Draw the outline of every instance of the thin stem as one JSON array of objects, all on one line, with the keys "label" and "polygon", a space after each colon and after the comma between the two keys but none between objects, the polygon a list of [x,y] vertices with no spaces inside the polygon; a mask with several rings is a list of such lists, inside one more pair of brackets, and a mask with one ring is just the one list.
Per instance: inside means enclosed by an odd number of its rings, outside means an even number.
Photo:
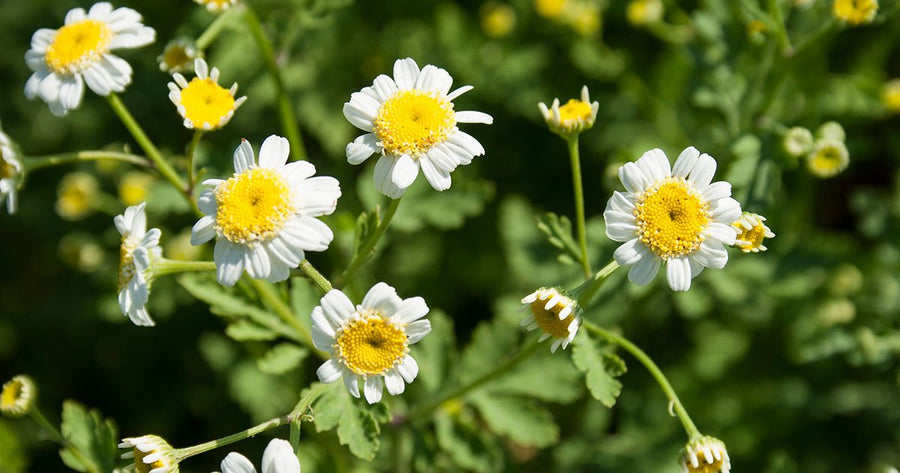
[{"label": "thin stem", "polygon": [[114,161],[119,161],[143,167],[153,167],[152,163],[142,156],[119,152],[92,150],[33,157],[23,157],[24,164],[26,172],[30,172],[47,167],[79,162],[107,160]]},{"label": "thin stem", "polygon": [[123,123],[146,154],[149,159],[153,162],[158,172],[176,188],[198,215],[202,215],[199,210],[191,195],[190,190],[182,181],[180,177],[167,161],[164,158],[133,117],[119,98],[117,94],[111,92],[107,97],[108,102]]},{"label": "thin stem", "polygon": [[571,163],[575,203],[576,220],[578,237],[581,253],[581,261],[585,276],[585,278],[590,278],[592,273],[588,256],[583,190],[578,142],[578,134],[574,134],[566,140]]},{"label": "thin stem", "polygon": [[175,449],[174,453],[178,462],[190,457],[251,437],[270,429],[296,421],[298,419],[292,414],[288,414],[280,417],[274,418],[247,429],[225,437],[190,447]]},{"label": "thin stem", "polygon": [[650,373],[658,383],[668,398],[672,407],[682,424],[690,440],[700,438],[701,434],[688,414],[668,380],[656,364],[642,349],[625,338],[617,334],[607,330],[589,321],[585,320],[583,325],[587,330],[596,334],[623,348],[638,360]]},{"label": "thin stem", "polygon": [[786,27],[783,15],[778,0],[768,0],[768,12],[776,24],[777,30],[775,35],[782,53],[787,53],[793,49]]},{"label": "thin stem", "polygon": [[29,410],[29,414],[35,421],[39,425],[53,437],[53,440],[64,446],[90,473],[99,473],[98,467],[56,429],[56,427],[47,420],[36,406]]},{"label": "thin stem", "polygon": [[479,377],[467,384],[462,386],[430,403],[412,410],[406,418],[407,422],[414,422],[426,418],[446,402],[463,396],[486,383],[499,377],[507,373],[519,363],[534,353],[540,345],[537,341],[532,341],[531,343],[522,347],[516,355],[497,365],[490,371]]},{"label": "thin stem", "polygon": [[612,274],[620,265],[614,260],[613,260],[594,275],[587,281],[580,286],[571,291],[571,296],[577,299],[577,304],[582,307],[587,307],[602,286],[608,276]]},{"label": "thin stem", "polygon": [[290,99],[287,95],[283,77],[277,63],[272,45],[262,28],[258,18],[250,6],[246,4],[245,11],[245,19],[252,35],[257,43],[269,73],[275,85],[278,110],[284,132],[290,144],[291,152],[296,159],[307,159],[303,141]]},{"label": "thin stem", "polygon": [[187,151],[187,161],[188,183],[188,188],[193,189],[195,185],[195,175],[194,171],[195,167],[195,163],[194,158],[197,147],[203,135],[204,131],[201,129],[196,129],[193,135]]},{"label": "thin stem", "polygon": [[216,267],[214,261],[183,261],[161,258],[154,261],[152,265],[154,275],[159,276],[176,273],[189,272],[216,271]]},{"label": "thin stem", "polygon": [[217,16],[217,17],[195,41],[195,45],[198,51],[204,51],[215,39],[227,25],[232,15],[242,7],[241,5],[237,5],[236,7],[230,8]]},{"label": "thin stem", "polygon": [[794,49],[785,52],[785,56],[791,57],[799,55],[827,34],[832,31],[837,24],[836,20],[832,17],[831,17],[817,29],[813,31],[810,35],[804,38],[796,45]]},{"label": "thin stem", "polygon": [[323,294],[327,293],[333,289],[332,285],[308,260],[304,259],[300,264],[300,268],[305,275],[311,280],[313,281]]},{"label": "thin stem", "polygon": [[312,348],[315,353],[321,357],[325,358],[327,356],[315,349],[312,340],[311,333],[294,315],[291,309],[282,299],[276,291],[272,283],[262,280],[250,278],[250,282],[259,295],[262,301],[268,305],[281,319],[295,329],[300,336],[303,343]]},{"label": "thin stem", "polygon": [[392,199],[383,217],[374,231],[358,250],[339,280],[338,285],[346,285],[362,264],[366,262],[373,253],[377,243],[382,236],[389,225],[400,204],[401,198],[396,199]]}]

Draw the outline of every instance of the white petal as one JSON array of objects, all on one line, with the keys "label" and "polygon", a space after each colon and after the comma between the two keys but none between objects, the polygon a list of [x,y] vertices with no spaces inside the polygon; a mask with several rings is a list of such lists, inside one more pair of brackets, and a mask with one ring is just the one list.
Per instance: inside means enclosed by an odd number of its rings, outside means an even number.
[{"label": "white petal", "polygon": [[444,171],[448,173],[456,169],[460,164],[460,159],[457,155],[457,152],[445,143],[439,143],[431,148],[427,153],[427,156],[437,170]]},{"label": "white petal", "polygon": [[256,473],[256,469],[253,465],[247,458],[240,454],[235,452],[230,452],[223,460],[220,465],[222,473]]},{"label": "white petal", "polygon": [[339,182],[335,178],[328,176],[318,176],[301,181],[296,187],[292,199],[292,205],[299,214],[311,217],[332,214],[336,209],[337,202],[342,194]]},{"label": "white petal", "polygon": [[251,145],[247,140],[242,139],[241,143],[235,150],[233,156],[234,169],[236,173],[240,173],[249,169],[255,165],[254,153]]},{"label": "white petal", "polygon": [[111,13],[113,9],[111,4],[108,2],[98,2],[91,7],[88,12],[87,16],[93,19],[104,20],[105,22],[107,16]]},{"label": "white petal", "polygon": [[739,203],[733,198],[723,198],[711,203],[710,209],[714,219],[716,221],[729,224],[739,219],[741,215],[741,208]]},{"label": "white petal", "polygon": [[367,309],[371,309],[379,311],[386,316],[390,316],[396,313],[403,301],[396,293],[395,289],[389,285],[383,282],[379,282],[370,289],[364,297],[361,306]]},{"label": "white petal", "polygon": [[332,339],[335,337],[336,331],[341,325],[341,321],[333,321],[327,318],[324,313],[321,306],[315,306],[311,312],[312,327],[320,330],[324,334]]},{"label": "white petal", "polygon": [[296,248],[286,242],[283,236],[279,235],[269,241],[265,245],[267,250],[274,259],[276,259],[285,265],[292,268],[298,267],[300,263],[305,257],[304,250]]},{"label": "white petal", "polygon": [[452,92],[447,95],[447,99],[451,101],[465,93],[473,89],[474,87],[470,85],[467,85],[459,87]]},{"label": "white petal", "polygon": [[421,319],[410,323],[406,326],[405,331],[407,335],[407,343],[411,345],[419,341],[431,331],[430,321],[426,319]]},{"label": "white petal", "polygon": [[630,281],[635,284],[641,286],[649,284],[653,279],[657,273],[661,262],[661,259],[657,257],[645,257],[640,260],[631,266],[628,275]]},{"label": "white petal", "polygon": [[65,77],[61,82],[61,87],[59,97],[60,102],[62,106],[68,109],[76,109],[81,103],[84,91],[84,83],[80,75],[76,75]]},{"label": "white petal", "polygon": [[192,228],[191,235],[191,244],[195,246],[206,242],[212,239],[216,236],[215,226],[216,222],[215,218],[211,216],[204,216],[197,221]]},{"label": "white petal", "polygon": [[446,70],[429,64],[423,67],[416,81],[415,88],[420,90],[429,91],[436,91],[445,96],[452,84],[452,78]]},{"label": "white petal", "polygon": [[407,383],[412,383],[417,376],[419,369],[417,362],[410,356],[406,355],[401,361],[397,368],[400,374]]},{"label": "white petal", "polygon": [[405,384],[403,379],[400,375],[396,370],[389,370],[384,377],[384,383],[387,390],[391,395],[398,395],[404,392],[405,388]]},{"label": "white petal", "polygon": [[691,269],[691,277],[693,278],[699,275],[705,268],[704,266],[697,261],[695,257],[689,257],[689,261]]},{"label": "white petal", "polygon": [[331,383],[338,380],[342,375],[342,369],[339,363],[333,359],[330,359],[325,362],[317,369],[316,373],[320,381],[324,383]]},{"label": "white petal", "polygon": [[40,92],[40,85],[44,77],[50,73],[46,71],[39,71],[41,72],[36,72],[30,76],[25,85],[24,92],[27,99],[31,100],[38,96]]},{"label": "white petal", "polygon": [[678,177],[687,177],[694,168],[699,158],[700,153],[697,149],[691,146],[682,151],[678,157],[673,167],[672,175]]},{"label": "white petal", "polygon": [[634,203],[630,200],[622,193],[618,191],[614,191],[612,196],[609,200],[607,204],[606,210],[613,210],[628,214],[633,214],[635,207]]},{"label": "white petal", "polygon": [[701,244],[699,249],[691,255],[697,262],[706,267],[717,269],[721,269],[727,264],[728,256],[727,251],[722,244],[714,240],[706,240]]},{"label": "white petal", "polygon": [[704,153],[699,158],[687,179],[690,182],[698,189],[705,189],[710,183],[716,171],[716,161],[710,156]]},{"label": "white petal", "polygon": [[296,216],[287,222],[282,229],[279,236],[284,243],[295,251],[299,250],[314,251],[323,251],[327,249],[333,238],[333,233],[329,227],[323,222],[313,217],[301,216]]},{"label": "white petal", "polygon": [[270,265],[271,267],[268,275],[265,279],[270,282],[277,283],[285,280],[290,277],[290,267],[277,258],[272,258],[270,254]]},{"label": "white petal", "polygon": [[409,187],[414,181],[419,171],[419,167],[416,162],[409,155],[403,155],[397,158],[392,170],[391,177],[393,184],[402,189]]},{"label": "white petal", "polygon": [[383,194],[393,199],[396,199],[403,195],[405,189],[401,189],[393,183],[391,178],[396,160],[396,159],[390,156],[383,155],[379,159],[376,164],[374,171],[374,181],[377,190]]},{"label": "white petal", "polygon": [[52,72],[43,78],[40,83],[38,93],[44,101],[49,103],[57,101],[61,84],[60,76]]},{"label": "white petal", "polygon": [[217,275],[217,279],[219,283],[225,286],[232,286],[239,280],[244,269],[244,247],[234,244],[223,238],[216,241],[214,252],[214,260],[216,265]]},{"label": "white petal", "polygon": [[675,291],[686,291],[690,289],[691,283],[691,267],[688,258],[671,258],[666,261],[667,280],[671,289]]},{"label": "white petal", "polygon": [[616,249],[613,256],[617,263],[622,266],[632,265],[648,255],[646,254],[648,251],[644,245],[640,243],[638,239],[634,238],[625,242]]},{"label": "white petal", "polygon": [[[331,331],[331,336],[327,333],[318,325],[316,325],[314,319],[314,324],[311,330],[312,337],[315,348],[331,354],[333,350],[332,346],[334,342],[334,333],[333,331],[327,322],[321,321],[318,323],[324,324],[325,330]],[[318,316],[324,319],[324,314],[323,316],[319,310]]]},{"label": "white petal", "polygon": [[433,188],[438,191],[442,191],[451,188],[451,181],[450,172],[436,169],[430,157],[427,155],[421,157],[418,161],[424,175],[426,179]]},{"label": "white petal", "polygon": [[420,71],[415,61],[409,58],[395,60],[393,71],[394,79],[399,89],[403,90],[412,89],[416,84]]},{"label": "white petal", "polygon": [[724,198],[731,197],[732,188],[731,184],[725,181],[719,181],[711,184],[702,191],[703,198],[709,202]]},{"label": "white petal", "polygon": [[656,182],[671,176],[671,171],[669,162],[664,152],[657,147],[646,152],[637,160],[636,165],[640,168],[644,175],[648,178],[649,182]]},{"label": "white petal", "polygon": [[273,134],[266,138],[261,147],[259,153],[259,163],[260,167],[269,168],[278,168],[286,165],[290,150],[290,144],[287,139]]},{"label": "white petal", "polygon": [[[39,28],[32,36],[30,45],[31,49],[39,52],[43,55],[46,50],[53,42],[57,34],[57,30],[46,28]],[[69,14],[70,14],[77,9],[69,10]]]},{"label": "white petal", "polygon": [[485,151],[482,145],[472,136],[462,131],[457,130],[457,131],[447,138],[450,142],[463,148],[468,154],[468,159],[462,162],[467,165],[471,160],[471,156],[479,156],[485,154]]},{"label": "white petal", "polygon": [[493,123],[493,119],[491,115],[482,112],[476,111],[460,111],[455,113],[455,117],[457,122],[462,123],[474,123],[491,124]]},{"label": "white petal", "polygon": [[387,75],[381,74],[374,79],[372,87],[379,99],[383,102],[393,96],[398,91],[397,86],[393,79]]},{"label": "white petal", "polygon": [[618,242],[623,242],[635,238],[638,234],[638,228],[634,224],[616,220],[618,217],[616,213],[611,211],[604,212],[604,218],[607,222],[605,232],[608,238]]},{"label": "white petal", "polygon": [[343,377],[343,381],[345,386],[353,397],[360,398],[359,385],[359,377],[348,370],[344,372]]},{"label": "white petal", "polygon": [[156,34],[154,28],[143,26],[141,27],[116,33],[109,44],[110,49],[129,48],[136,48],[148,45],[154,42]]},{"label": "white petal", "polygon": [[247,249],[244,253],[244,262],[245,268],[250,277],[257,279],[263,279],[268,278],[271,270],[271,263],[269,255],[261,245],[260,245]]},{"label": "white petal", "polygon": [[377,144],[377,136],[373,133],[367,133],[357,137],[355,140],[347,145],[345,150],[348,163],[355,165],[359,164],[363,162],[376,152],[380,150]]},{"label": "white petal", "polygon": [[355,307],[347,296],[341,290],[333,289],[320,298],[320,305],[326,318],[331,322],[334,327],[340,327],[355,311]]},{"label": "white petal", "polygon": [[153,228],[146,232],[143,236],[139,241],[139,246],[146,249],[147,248],[158,246],[161,234],[161,231],[157,228]]},{"label": "white petal", "polygon": [[736,232],[735,228],[729,225],[723,223],[713,222],[708,225],[706,232],[709,236],[718,240],[725,244],[729,245],[733,244],[736,238]]},{"label": "white petal", "polygon": [[643,173],[641,169],[633,162],[629,162],[620,167],[618,173],[620,180],[628,192],[635,194],[640,193],[652,184]]},{"label": "white petal", "polygon": [[367,378],[364,385],[364,392],[366,400],[370,405],[378,402],[381,400],[383,392],[383,382],[381,376],[372,376]]},{"label": "white petal", "polygon": [[270,441],[264,452],[262,462],[262,469],[263,473],[301,473],[301,469],[299,461],[290,443],[284,440],[276,438]]},{"label": "white petal", "polygon": [[423,317],[428,314],[429,308],[422,297],[413,297],[402,300],[397,309],[395,314],[392,318],[393,321],[400,324],[408,324]]},{"label": "white petal", "polygon": [[292,186],[299,185],[302,181],[314,175],[316,171],[316,169],[314,165],[307,161],[296,161],[287,164],[278,171],[291,187]]}]

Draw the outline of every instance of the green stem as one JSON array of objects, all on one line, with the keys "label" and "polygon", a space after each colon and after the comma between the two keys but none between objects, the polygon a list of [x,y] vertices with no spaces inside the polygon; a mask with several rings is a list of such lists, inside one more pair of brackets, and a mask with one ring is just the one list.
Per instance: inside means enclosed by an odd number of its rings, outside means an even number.
[{"label": "green stem", "polygon": [[243,6],[238,5],[230,8],[217,16],[217,17],[195,41],[195,45],[198,51],[204,51],[215,39],[227,25],[232,15]]},{"label": "green stem", "polygon": [[298,418],[293,413],[268,420],[255,426],[228,436],[190,447],[175,449],[174,453],[178,462],[190,457],[251,437],[270,429],[283,425],[295,422]]},{"label": "green stem", "polygon": [[305,275],[316,284],[320,291],[324,294],[332,290],[333,286],[308,260],[304,259],[300,264],[300,268]]},{"label": "green stem", "polygon": [[289,98],[287,94],[284,80],[277,63],[272,45],[262,28],[258,18],[249,5],[245,7],[245,19],[252,35],[257,43],[269,73],[275,84],[277,105],[284,132],[290,144],[291,152],[296,159],[303,159],[307,158],[301,133]]},{"label": "green stem", "polygon": [[527,358],[535,352],[540,345],[536,340],[522,347],[516,355],[497,365],[490,371],[472,381],[441,397],[436,400],[412,410],[406,418],[406,422],[415,422],[426,418],[430,415],[442,405],[448,401],[462,397],[473,390],[505,374],[515,367],[518,363]]},{"label": "green stem", "polygon": [[342,286],[347,284],[362,264],[366,262],[373,253],[377,243],[385,232],[398,208],[402,197],[400,198],[392,199],[383,217],[374,231],[369,237],[360,247],[338,281],[338,285]]},{"label": "green stem", "polygon": [[152,167],[152,164],[144,157],[127,153],[107,151],[99,151],[90,150],[66,153],[33,157],[23,157],[26,173],[47,167],[79,162],[107,160],[124,162],[144,167]]},{"label": "green stem", "polygon": [[810,35],[804,38],[796,45],[794,49],[785,52],[785,56],[790,57],[794,57],[802,53],[811,46],[834,29],[838,22],[832,17],[831,17],[817,29],[813,31]]},{"label": "green stem", "polygon": [[191,195],[190,190],[182,181],[176,172],[164,158],[133,117],[119,98],[117,94],[111,92],[107,97],[108,102],[128,130],[155,166],[158,172],[176,188],[199,216],[201,214]]},{"label": "green stem", "polygon": [[77,448],[67,439],[47,420],[36,406],[29,410],[29,414],[35,421],[39,425],[53,437],[53,440],[60,444],[75,456],[80,463],[91,473],[100,473],[96,465],[90,460]]},{"label": "green stem", "polygon": [[175,273],[190,272],[215,271],[217,267],[213,261],[186,261],[174,260],[161,258],[152,262],[153,272],[154,276],[161,276]]},{"label": "green stem", "polygon": [[571,296],[577,299],[577,304],[583,308],[588,306],[605,281],[607,277],[613,273],[620,266],[614,259],[584,283],[570,292]]},{"label": "green stem", "polygon": [[291,309],[277,293],[273,284],[267,281],[258,279],[250,278],[250,282],[259,295],[262,301],[266,304],[285,322],[295,329],[300,336],[303,343],[312,348],[314,352],[321,357],[326,358],[328,357],[314,348],[310,331],[295,317]]},{"label": "green stem", "polygon": [[575,203],[576,218],[577,230],[581,254],[581,261],[585,276],[585,278],[590,278],[592,273],[587,250],[587,242],[583,190],[580,161],[578,142],[578,134],[574,134],[566,139],[571,164]]},{"label": "green stem", "polygon": [[196,129],[193,135],[187,151],[187,161],[188,183],[188,188],[193,189],[195,185],[195,175],[194,170],[195,166],[194,157],[197,147],[203,135],[204,131],[201,129]]},{"label": "green stem", "polygon": [[668,380],[656,364],[642,349],[623,337],[605,329],[589,321],[585,320],[582,324],[587,330],[596,334],[621,347],[627,351],[639,361],[651,374],[660,386],[668,398],[671,406],[681,422],[690,440],[701,437],[701,434],[688,414]]},{"label": "green stem", "polygon": [[789,37],[786,27],[782,11],[778,4],[778,0],[768,0],[768,13],[775,23],[777,28],[776,35],[777,40],[782,53],[787,53],[793,49]]}]

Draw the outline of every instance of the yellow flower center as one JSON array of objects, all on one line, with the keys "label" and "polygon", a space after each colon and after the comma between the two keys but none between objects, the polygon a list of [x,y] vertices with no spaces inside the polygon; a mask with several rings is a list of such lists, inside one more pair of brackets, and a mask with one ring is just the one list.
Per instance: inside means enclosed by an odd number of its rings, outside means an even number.
[{"label": "yellow flower center", "polygon": [[17,173],[17,169],[11,162],[7,161],[3,155],[2,150],[0,150],[0,179],[6,179],[12,177]]},{"label": "yellow flower center", "polygon": [[135,467],[136,473],[148,473],[154,469],[166,467],[166,465],[162,458],[154,462],[148,464],[143,462],[143,458],[155,452],[157,450],[152,450],[145,453],[136,448],[133,449],[135,457]]},{"label": "yellow flower center", "polygon": [[835,146],[824,146],[814,154],[811,157],[809,161],[809,167],[818,174],[824,176],[830,176],[836,174],[843,169],[845,162],[845,157],[839,148]]},{"label": "yellow flower center", "polygon": [[23,387],[23,383],[16,379],[14,379],[4,384],[2,392],[0,395],[0,409],[6,410],[12,408],[22,395]]},{"label": "yellow flower center", "polygon": [[198,127],[206,123],[215,128],[234,108],[235,101],[228,89],[223,88],[210,78],[202,79],[195,77],[181,92],[181,102],[185,109],[185,117]]},{"label": "yellow flower center", "polygon": [[877,13],[878,8],[878,4],[877,0],[835,0],[833,7],[833,13],[839,19],[855,25],[872,21]]},{"label": "yellow flower center", "polygon": [[547,298],[543,300],[539,298],[530,304],[535,320],[540,328],[546,333],[558,339],[568,338],[569,334],[568,327],[573,322],[575,315],[573,311],[561,321],[558,314],[566,307],[571,304],[564,301],[559,302],[548,310],[544,308],[547,302]]},{"label": "yellow flower center", "polygon": [[408,351],[407,338],[405,331],[384,318],[378,313],[370,311],[361,317],[350,321],[338,331],[333,347],[337,355],[350,370],[358,375],[378,375],[399,364]]},{"label": "yellow flower center", "polygon": [[713,463],[706,463],[702,452],[698,456],[700,460],[699,466],[695,468],[691,463],[690,460],[686,460],[685,463],[688,472],[693,473],[720,473],[724,465],[722,460],[714,460]]},{"label": "yellow flower center", "polygon": [[86,19],[60,28],[45,54],[45,60],[49,68],[54,72],[62,74],[70,74],[81,71],[88,65],[98,61],[103,54],[108,52],[113,33],[109,26],[99,20]]},{"label": "yellow flower center", "polygon": [[268,240],[275,236],[280,228],[293,214],[290,189],[282,177],[275,170],[264,168],[254,168],[236,175],[219,185],[215,192],[218,208],[216,218],[216,231],[233,243],[245,244]]},{"label": "yellow flower center", "polygon": [[752,251],[752,250],[761,246],[764,240],[767,230],[763,223],[759,221],[753,228],[749,229],[741,228],[741,232],[736,239],[748,243],[743,245],[736,245],[742,250],[746,252]]},{"label": "yellow flower center", "polygon": [[559,108],[561,122],[564,124],[568,124],[574,122],[584,123],[589,121],[592,116],[592,109],[590,104],[576,99],[570,99],[567,103]]},{"label": "yellow flower center", "polygon": [[885,84],[882,96],[883,102],[888,110],[895,113],[900,112],[900,80],[894,79]]},{"label": "yellow flower center", "polygon": [[117,292],[121,292],[125,287],[129,283],[136,273],[136,268],[133,261],[133,252],[138,246],[139,241],[135,238],[131,238],[130,235],[122,236],[122,241],[120,247],[120,258],[117,285]]},{"label": "yellow flower center", "polygon": [[539,15],[549,18],[555,18],[560,16],[563,12],[568,2],[567,0],[534,0],[534,6]]},{"label": "yellow flower center", "polygon": [[426,92],[414,89],[400,91],[381,105],[374,121],[374,131],[378,139],[382,144],[386,153],[390,155],[401,155],[406,154],[416,158],[425,153],[433,146],[445,140],[456,124],[455,114],[452,102],[435,92]]},{"label": "yellow flower center", "polygon": [[687,255],[698,249],[705,237],[701,234],[710,220],[709,204],[689,188],[682,178],[669,178],[658,187],[647,190],[638,198],[634,213],[637,220],[639,239],[658,256],[665,259]]},{"label": "yellow flower center", "polygon": [[193,56],[189,54],[186,48],[180,44],[174,44],[166,49],[163,54],[162,62],[163,62],[167,70],[179,70],[183,68],[193,60]]}]

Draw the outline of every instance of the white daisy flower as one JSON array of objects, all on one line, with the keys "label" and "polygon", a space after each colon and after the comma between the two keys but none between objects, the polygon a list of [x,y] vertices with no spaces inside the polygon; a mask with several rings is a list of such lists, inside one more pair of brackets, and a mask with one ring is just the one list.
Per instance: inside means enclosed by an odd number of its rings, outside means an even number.
[{"label": "white daisy flower", "polygon": [[119,305],[122,312],[130,318],[133,323],[139,326],[152,326],[156,323],[151,319],[145,307],[148,300],[153,276],[150,268],[152,260],[161,257],[162,250],[159,246],[161,231],[156,228],[146,230],[145,203],[126,208],[124,215],[117,215],[114,219],[115,226],[122,236],[120,250],[120,259],[117,288]]},{"label": "white daisy flower", "polygon": [[155,435],[145,435],[140,437],[130,438],[124,438],[118,447],[132,449],[120,456],[124,459],[134,459],[134,462],[126,467],[124,471],[135,471],[139,473],[178,473],[180,468],[173,447],[164,439]]},{"label": "white daisy flower", "polygon": [[737,231],[737,236],[734,245],[739,248],[745,253],[766,251],[767,247],[763,243],[766,238],[772,239],[776,236],[765,223],[766,218],[759,214],[748,212],[743,212],[740,218],[732,224]]},{"label": "white daisy flower", "polygon": [[635,162],[629,162],[619,168],[619,177],[626,189],[625,193],[615,191],[608,202],[604,215],[607,236],[615,241],[624,242],[614,253],[615,260],[621,265],[632,265],[628,273],[629,280],[638,285],[647,285],[657,273],[661,263],[665,261],[668,284],[675,291],[685,291],[690,288],[691,280],[705,268],[722,268],[727,263],[728,255],[724,245],[734,245],[737,230],[730,225],[741,216],[740,204],[731,197],[731,184],[723,181],[711,183],[716,167],[716,161],[709,155],[700,153],[693,147],[688,147],[680,155],[672,168],[663,150],[655,149],[648,151]]},{"label": "white daisy flower", "polygon": [[235,82],[229,90],[218,85],[219,71],[215,66],[210,71],[206,62],[203,58],[196,58],[194,62],[194,70],[197,76],[189,82],[178,71],[172,75],[175,82],[168,82],[170,100],[175,104],[178,111],[184,119],[183,125],[189,129],[199,128],[205,130],[219,129],[228,123],[237,108],[246,100],[246,96],[234,99],[238,86]]},{"label": "white daisy flower", "polygon": [[244,139],[234,153],[234,175],[226,180],[212,179],[204,181],[203,185],[212,187],[202,192],[198,199],[198,207],[204,215],[192,228],[191,242],[195,246],[216,238],[214,254],[218,280],[222,285],[231,286],[237,282],[245,268],[251,277],[275,282],[287,279],[291,268],[296,268],[305,257],[304,251],[325,251],[334,237],[330,227],[314,217],[331,214],[334,210],[341,193],[338,181],[332,177],[313,177],[316,167],[307,161],[287,162],[290,144],[286,138],[271,135],[261,145],[258,165],[250,143]]},{"label": "white daisy flower", "polygon": [[[289,442],[281,439],[273,439],[268,444],[263,454],[262,463],[262,473],[301,473],[301,468],[300,463]],[[221,463],[221,473],[256,473],[257,471],[252,463],[244,456],[235,452],[230,452]]]},{"label": "white daisy flower", "polygon": [[575,300],[571,299],[554,288],[541,288],[525,297],[520,302],[525,305],[522,309],[530,309],[530,313],[520,324],[530,330],[540,328],[543,332],[539,340],[540,343],[551,337],[555,338],[550,348],[553,354],[561,345],[564,350],[576,335],[581,323],[580,309]]},{"label": "white daisy flower", "polygon": [[846,169],[850,162],[849,152],[844,142],[842,141],[830,138],[824,138],[817,141],[808,155],[806,159],[807,169],[815,176],[821,178],[830,178],[840,173]]},{"label": "white daisy flower", "polygon": [[0,129],[0,204],[6,199],[8,213],[12,214],[15,213],[17,206],[17,186],[22,177],[23,165],[19,156],[10,138]]},{"label": "white daisy flower", "polygon": [[358,382],[363,379],[365,399],[371,404],[380,402],[385,385],[392,396],[404,392],[406,383],[412,383],[418,373],[418,364],[409,354],[409,346],[417,342],[430,332],[431,326],[429,320],[421,320],[429,310],[424,300],[420,297],[401,299],[393,287],[381,282],[370,288],[360,305],[354,306],[348,297],[339,290],[331,290],[321,298],[320,305],[314,308],[311,314],[313,323],[312,332],[315,347],[330,354],[331,358],[318,368],[317,374],[321,382],[330,383],[342,378],[351,395],[360,398]]},{"label": "white daisy flower", "polygon": [[101,2],[93,5],[88,12],[81,8],[72,9],[66,14],[64,26],[56,30],[43,28],[35,32],[25,58],[28,66],[34,73],[25,84],[25,96],[30,99],[38,96],[47,103],[53,115],[62,116],[80,105],[83,96],[85,83],[95,93],[105,96],[112,92],[122,92],[131,81],[132,69],[128,62],[111,53],[114,49],[142,47],[155,41],[155,31],[141,23],[142,15],[129,8],[113,8],[110,3]]},{"label": "white daisy flower", "polygon": [[469,164],[475,156],[483,155],[485,150],[476,139],[456,127],[457,123],[478,123],[491,124],[493,120],[490,115],[475,111],[454,112],[453,100],[474,87],[464,86],[450,92],[452,78],[446,70],[429,64],[420,70],[413,58],[395,60],[392,77],[380,75],[373,80],[373,85],[351,95],[350,101],[344,104],[343,113],[350,123],[367,133],[358,137],[345,148],[349,164],[360,164],[376,152],[383,154],[375,166],[374,176],[376,187],[382,193],[394,199],[399,198],[414,181],[420,169],[434,189],[441,191],[451,187],[450,173],[458,166]]},{"label": "white daisy flower", "polygon": [[729,473],[731,466],[730,459],[725,445],[722,441],[712,437],[704,436],[696,440],[692,441],[686,446],[679,463],[683,473]]}]

